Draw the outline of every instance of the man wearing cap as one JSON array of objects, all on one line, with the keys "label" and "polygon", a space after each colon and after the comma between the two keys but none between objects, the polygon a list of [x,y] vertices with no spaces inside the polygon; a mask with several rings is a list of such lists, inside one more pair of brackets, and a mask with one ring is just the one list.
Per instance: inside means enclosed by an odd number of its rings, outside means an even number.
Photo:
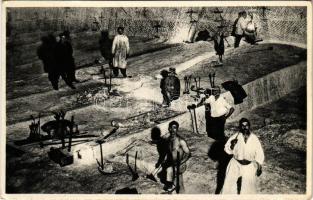
[{"label": "man wearing cap", "polygon": [[163,76],[163,78],[161,81],[161,91],[163,95],[163,100],[164,98],[163,105],[165,107],[169,107],[171,102],[171,101],[176,100],[180,97],[180,81],[178,77],[176,76],[176,72],[175,68],[169,68],[169,71],[167,75],[165,76]]},{"label": "man wearing cap", "polygon": [[[261,144],[258,138],[254,133],[250,132],[250,123],[248,119],[242,118],[239,122],[239,132],[230,137],[225,145],[224,151],[228,154],[233,155],[233,157],[230,161],[227,167],[223,188],[221,194],[254,194],[257,192],[256,187],[256,177],[261,175],[262,171],[262,165],[264,161],[264,152]],[[238,191],[237,182],[239,177],[242,177],[240,191]]]},{"label": "man wearing cap", "polygon": [[[220,96],[221,91],[219,87],[215,87],[210,91],[207,90],[206,95],[200,97],[200,102],[204,102],[204,103],[206,107],[206,127],[208,136],[213,138],[217,140],[223,140],[225,139],[224,128],[226,120],[229,116],[231,116],[234,111],[234,108],[228,103],[224,97]],[[209,98],[206,99],[207,95],[210,95]]]},{"label": "man wearing cap", "polygon": [[113,64],[113,72],[114,76],[118,76],[120,70],[124,78],[128,77],[127,76],[126,71],[127,64],[127,60],[126,60],[129,54],[130,49],[129,44],[129,40],[127,36],[125,35],[124,34],[124,28],[122,27],[118,27],[117,31],[118,33],[114,38],[112,46]]}]

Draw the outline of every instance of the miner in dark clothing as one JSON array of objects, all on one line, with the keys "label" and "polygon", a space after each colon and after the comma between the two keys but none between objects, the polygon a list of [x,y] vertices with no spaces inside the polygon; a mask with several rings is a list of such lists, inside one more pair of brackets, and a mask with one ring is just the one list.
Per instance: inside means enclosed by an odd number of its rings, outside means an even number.
[{"label": "miner in dark clothing", "polygon": [[169,107],[171,103],[171,101],[176,100],[180,97],[180,81],[178,77],[177,76],[175,68],[169,68],[169,70],[168,75],[164,77],[162,74],[163,78],[161,81],[161,90],[163,97],[164,101],[163,102],[163,107]]},{"label": "miner in dark clothing", "polygon": [[40,47],[38,48],[37,53],[38,57],[42,60],[44,67],[44,72],[47,73],[48,73],[48,78],[52,85],[55,90],[58,90],[58,85],[59,73],[57,67],[55,53],[55,51],[57,43],[55,38],[54,35],[50,34],[47,36],[43,36],[41,39],[42,43]]},{"label": "miner in dark clothing", "polygon": [[68,73],[68,75],[69,79],[73,81],[74,82],[79,83],[79,80],[77,80],[75,74],[76,68],[74,59],[73,55],[72,40],[71,42],[70,32],[68,31],[64,31],[63,34],[65,37],[65,42],[70,48],[68,49],[71,49],[71,55],[68,55],[69,66],[68,70],[69,69],[67,73]]},{"label": "miner in dark clothing", "polygon": [[68,86],[69,86],[73,89],[75,89],[75,87],[73,84],[74,81],[77,81],[75,77],[75,65],[73,55],[72,57],[73,51],[72,46],[70,41],[69,38],[66,38],[67,33],[62,33],[58,36],[60,36],[60,40],[57,45],[56,50],[56,57],[58,68],[59,73],[62,77]]},{"label": "miner in dark clothing", "polygon": [[166,70],[162,70],[160,74],[161,74],[162,78],[160,82],[161,93],[163,97],[163,103],[162,103],[165,107],[165,105],[169,105],[170,103],[170,99],[168,95],[167,94],[165,84],[165,80],[168,75],[169,72]]},{"label": "miner in dark clothing", "polygon": [[222,64],[222,58],[224,54],[225,47],[224,46],[224,33],[222,31],[218,31],[214,37],[213,36],[214,44],[214,48],[216,52],[216,55],[220,56],[219,57],[219,63]]},{"label": "miner in dark clothing", "polygon": [[113,40],[109,38],[109,32],[106,30],[102,31],[101,32],[101,37],[99,41],[100,50],[101,54],[106,61],[108,61],[109,67],[112,68],[113,66],[113,61],[112,48]]}]

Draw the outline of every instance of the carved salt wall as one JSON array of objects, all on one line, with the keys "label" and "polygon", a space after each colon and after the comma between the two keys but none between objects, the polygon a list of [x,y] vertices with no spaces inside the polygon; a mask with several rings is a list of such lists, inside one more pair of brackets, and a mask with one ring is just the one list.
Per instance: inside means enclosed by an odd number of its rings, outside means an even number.
[{"label": "carved salt wall", "polygon": [[[70,30],[72,34],[75,61],[77,66],[81,66],[92,63],[101,56],[98,50],[98,42],[100,35],[100,30],[104,29],[108,29],[111,35],[115,35],[115,31],[118,26],[125,26],[127,35],[134,37],[154,38],[156,35],[175,42],[182,42],[182,39],[177,40],[177,36],[181,38],[181,34],[187,34],[189,29],[191,20],[198,20],[197,31],[206,29],[212,33],[220,23],[220,15],[213,12],[217,8],[193,8],[193,15],[190,14],[191,8],[92,8],[9,8],[7,14],[7,61],[8,71],[14,71],[15,66],[29,69],[42,74],[42,65],[36,54],[36,50],[40,43],[40,37],[52,32],[56,35],[66,29]],[[306,44],[306,9],[299,7],[271,7],[267,9],[247,7],[233,8],[218,8],[223,11],[222,16],[224,18],[228,33],[231,31],[232,25],[237,16],[239,11],[245,10],[253,14],[255,21],[259,28],[259,36],[265,40],[270,40],[294,43]]]}]

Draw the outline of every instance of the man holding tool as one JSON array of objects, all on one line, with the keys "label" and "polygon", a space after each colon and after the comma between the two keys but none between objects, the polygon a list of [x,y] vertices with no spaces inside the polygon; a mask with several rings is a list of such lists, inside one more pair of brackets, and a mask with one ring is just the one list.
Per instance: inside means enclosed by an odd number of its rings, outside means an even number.
[{"label": "man holding tool", "polygon": [[[200,102],[201,104],[203,102],[206,106],[206,128],[208,136],[213,138],[217,140],[224,140],[225,138],[224,129],[225,123],[227,118],[231,116],[234,111],[234,108],[226,101],[224,97],[220,96],[221,91],[219,87],[217,86],[209,90],[207,90],[204,95],[203,94],[200,98]],[[210,94],[209,98],[206,97]]]},{"label": "man holding tool", "polygon": [[[166,169],[166,182],[164,188],[165,191],[171,192],[176,189],[176,193],[184,193],[185,190],[183,182],[183,174],[186,170],[187,166],[186,165],[187,160],[191,157],[190,151],[188,146],[186,142],[178,133],[179,124],[175,121],[173,121],[169,123],[169,127],[168,129],[170,134],[168,144],[168,150],[164,164],[163,168]],[[174,181],[176,177],[176,182],[174,185]]]},{"label": "man holding tool", "polygon": [[[250,123],[248,119],[242,118],[239,122],[239,132],[230,137],[225,145],[224,151],[228,154],[233,155],[233,157],[230,161],[227,167],[224,185],[222,190],[222,194],[254,194],[257,192],[256,187],[256,177],[260,176],[262,172],[262,165],[264,161],[264,154],[262,146],[258,137],[254,134],[250,132]],[[242,177],[242,181],[239,193],[237,187],[237,181],[239,177]]]}]

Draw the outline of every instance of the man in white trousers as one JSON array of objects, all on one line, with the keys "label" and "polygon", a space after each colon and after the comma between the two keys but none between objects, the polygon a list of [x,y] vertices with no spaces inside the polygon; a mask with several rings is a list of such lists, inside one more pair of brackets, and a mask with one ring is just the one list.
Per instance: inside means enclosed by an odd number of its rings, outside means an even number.
[{"label": "man in white trousers", "polygon": [[229,138],[224,148],[225,152],[233,156],[229,163],[227,167],[226,172],[223,188],[221,194],[238,194],[237,185],[238,178],[242,177],[242,181],[240,190],[239,194],[257,194],[256,185],[256,178],[261,175],[262,171],[262,165],[264,161],[264,154],[263,149],[260,142],[258,138],[255,134],[250,132],[250,123],[248,119],[242,118],[239,122],[239,127],[240,131]]}]

